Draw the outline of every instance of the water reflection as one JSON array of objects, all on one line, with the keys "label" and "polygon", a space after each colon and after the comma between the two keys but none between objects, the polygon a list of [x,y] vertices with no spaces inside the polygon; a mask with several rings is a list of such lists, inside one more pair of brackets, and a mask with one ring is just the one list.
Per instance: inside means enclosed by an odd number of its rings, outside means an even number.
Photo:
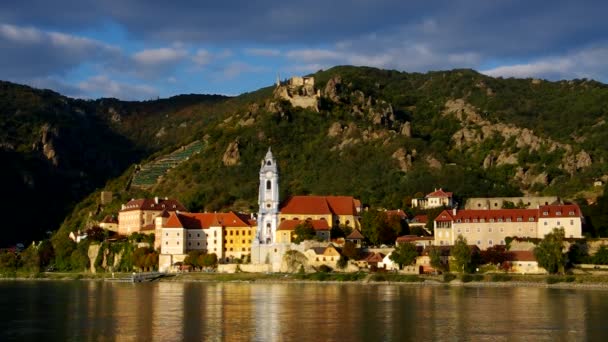
[{"label": "water reflection", "polygon": [[604,319],[608,313],[608,291],[590,290],[563,290],[540,288],[411,287],[397,285],[319,284],[175,283],[123,284],[97,282],[0,282],[0,339],[31,340],[41,338],[56,340],[159,341],[276,341],[293,340],[332,341],[355,340],[540,340],[605,340],[608,334]]}]

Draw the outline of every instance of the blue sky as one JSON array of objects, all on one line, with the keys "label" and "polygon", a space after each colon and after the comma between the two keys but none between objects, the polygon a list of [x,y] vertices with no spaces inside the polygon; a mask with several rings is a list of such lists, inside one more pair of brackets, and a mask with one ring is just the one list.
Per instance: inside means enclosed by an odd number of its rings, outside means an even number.
[{"label": "blue sky", "polygon": [[125,100],[142,100],[188,93],[213,93],[234,95],[271,85],[279,74],[283,78],[329,68],[336,65],[363,65],[412,72],[458,68],[472,68],[492,76],[545,78],[550,80],[588,78],[608,83],[608,1],[494,1],[318,0],[293,2],[269,0],[248,1],[160,0],[5,0],[0,3],[0,79],[54,90],[69,96],[85,98],[114,97]]}]

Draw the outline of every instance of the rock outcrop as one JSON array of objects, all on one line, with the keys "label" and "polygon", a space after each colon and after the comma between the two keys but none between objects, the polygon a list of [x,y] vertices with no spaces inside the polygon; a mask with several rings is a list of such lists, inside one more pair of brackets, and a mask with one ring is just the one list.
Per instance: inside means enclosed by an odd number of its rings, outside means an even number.
[{"label": "rock outcrop", "polygon": [[329,99],[334,102],[339,102],[340,98],[339,94],[341,86],[342,81],[340,76],[338,75],[331,78],[330,78],[325,87],[323,93],[323,95]]},{"label": "rock outcrop", "polygon": [[238,164],[240,160],[239,143],[238,139],[229,144],[224,153],[222,159],[223,164],[226,166],[233,166]]},{"label": "rock outcrop", "polygon": [[58,167],[60,162],[59,155],[57,151],[55,142],[59,136],[59,133],[57,128],[52,127],[48,124],[44,124],[40,130],[40,137],[39,141],[33,144],[32,149],[39,151],[43,154],[45,158],[51,162],[53,166]]}]

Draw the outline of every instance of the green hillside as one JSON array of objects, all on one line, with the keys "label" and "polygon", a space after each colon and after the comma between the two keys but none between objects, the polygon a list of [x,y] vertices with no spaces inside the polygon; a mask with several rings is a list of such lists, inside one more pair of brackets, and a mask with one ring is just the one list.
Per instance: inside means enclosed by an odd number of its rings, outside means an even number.
[{"label": "green hillside", "polygon": [[[408,73],[362,67],[337,67],[312,75],[321,94],[317,110],[292,107],[289,102],[273,96],[273,86],[232,98],[192,95],[150,102],[122,102],[115,100],[81,101],[66,99],[70,104],[88,104],[93,115],[114,137],[104,138],[105,148],[117,151],[132,150],[123,163],[116,165],[116,173],[104,173],[105,179],[95,183],[97,190],[77,205],[62,225],[64,230],[76,230],[118,210],[120,203],[137,196],[169,196],[177,198],[192,210],[256,210],[259,162],[270,146],[279,162],[281,197],[293,194],[347,194],[359,197],[365,204],[403,209],[414,194],[442,187],[454,192],[460,199],[472,196],[511,196],[525,194],[550,194],[573,200],[594,199],[603,189],[593,187],[594,179],[608,180],[606,119],[608,108],[608,88],[604,84],[586,80],[551,82],[541,80],[492,78],[470,70],[458,70],[424,73]],[[166,159],[173,150],[194,141],[204,141],[204,148],[166,173],[159,182],[144,181],[145,187],[127,187],[135,168],[127,166]],[[99,192],[102,188],[114,191],[116,200],[108,206],[98,206]],[[13,130],[15,122],[4,121],[3,125]],[[100,146],[91,146],[89,151],[104,151]],[[16,166],[16,172],[22,172],[30,166]],[[69,209],[73,202],[63,203]]]}]

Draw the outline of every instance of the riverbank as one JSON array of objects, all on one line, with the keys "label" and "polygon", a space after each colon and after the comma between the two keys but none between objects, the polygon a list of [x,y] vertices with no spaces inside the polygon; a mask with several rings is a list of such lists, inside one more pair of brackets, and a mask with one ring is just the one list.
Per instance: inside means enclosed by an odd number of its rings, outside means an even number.
[{"label": "riverbank", "polygon": [[[213,273],[191,272],[185,273],[170,274],[155,281],[166,282],[195,282],[218,283],[316,283],[339,284],[394,284],[414,286],[454,286],[477,287],[541,287],[571,289],[608,289],[608,274],[546,275],[525,275],[497,273],[493,274],[457,275],[453,274],[435,275],[412,275],[388,273],[328,273],[294,274],[272,273]],[[12,280],[21,281],[72,281],[76,280],[95,281],[104,281],[113,279],[111,273],[44,272],[35,274],[27,273],[0,274],[0,280],[8,281]],[[130,277],[133,273],[114,273],[114,279]]]}]

